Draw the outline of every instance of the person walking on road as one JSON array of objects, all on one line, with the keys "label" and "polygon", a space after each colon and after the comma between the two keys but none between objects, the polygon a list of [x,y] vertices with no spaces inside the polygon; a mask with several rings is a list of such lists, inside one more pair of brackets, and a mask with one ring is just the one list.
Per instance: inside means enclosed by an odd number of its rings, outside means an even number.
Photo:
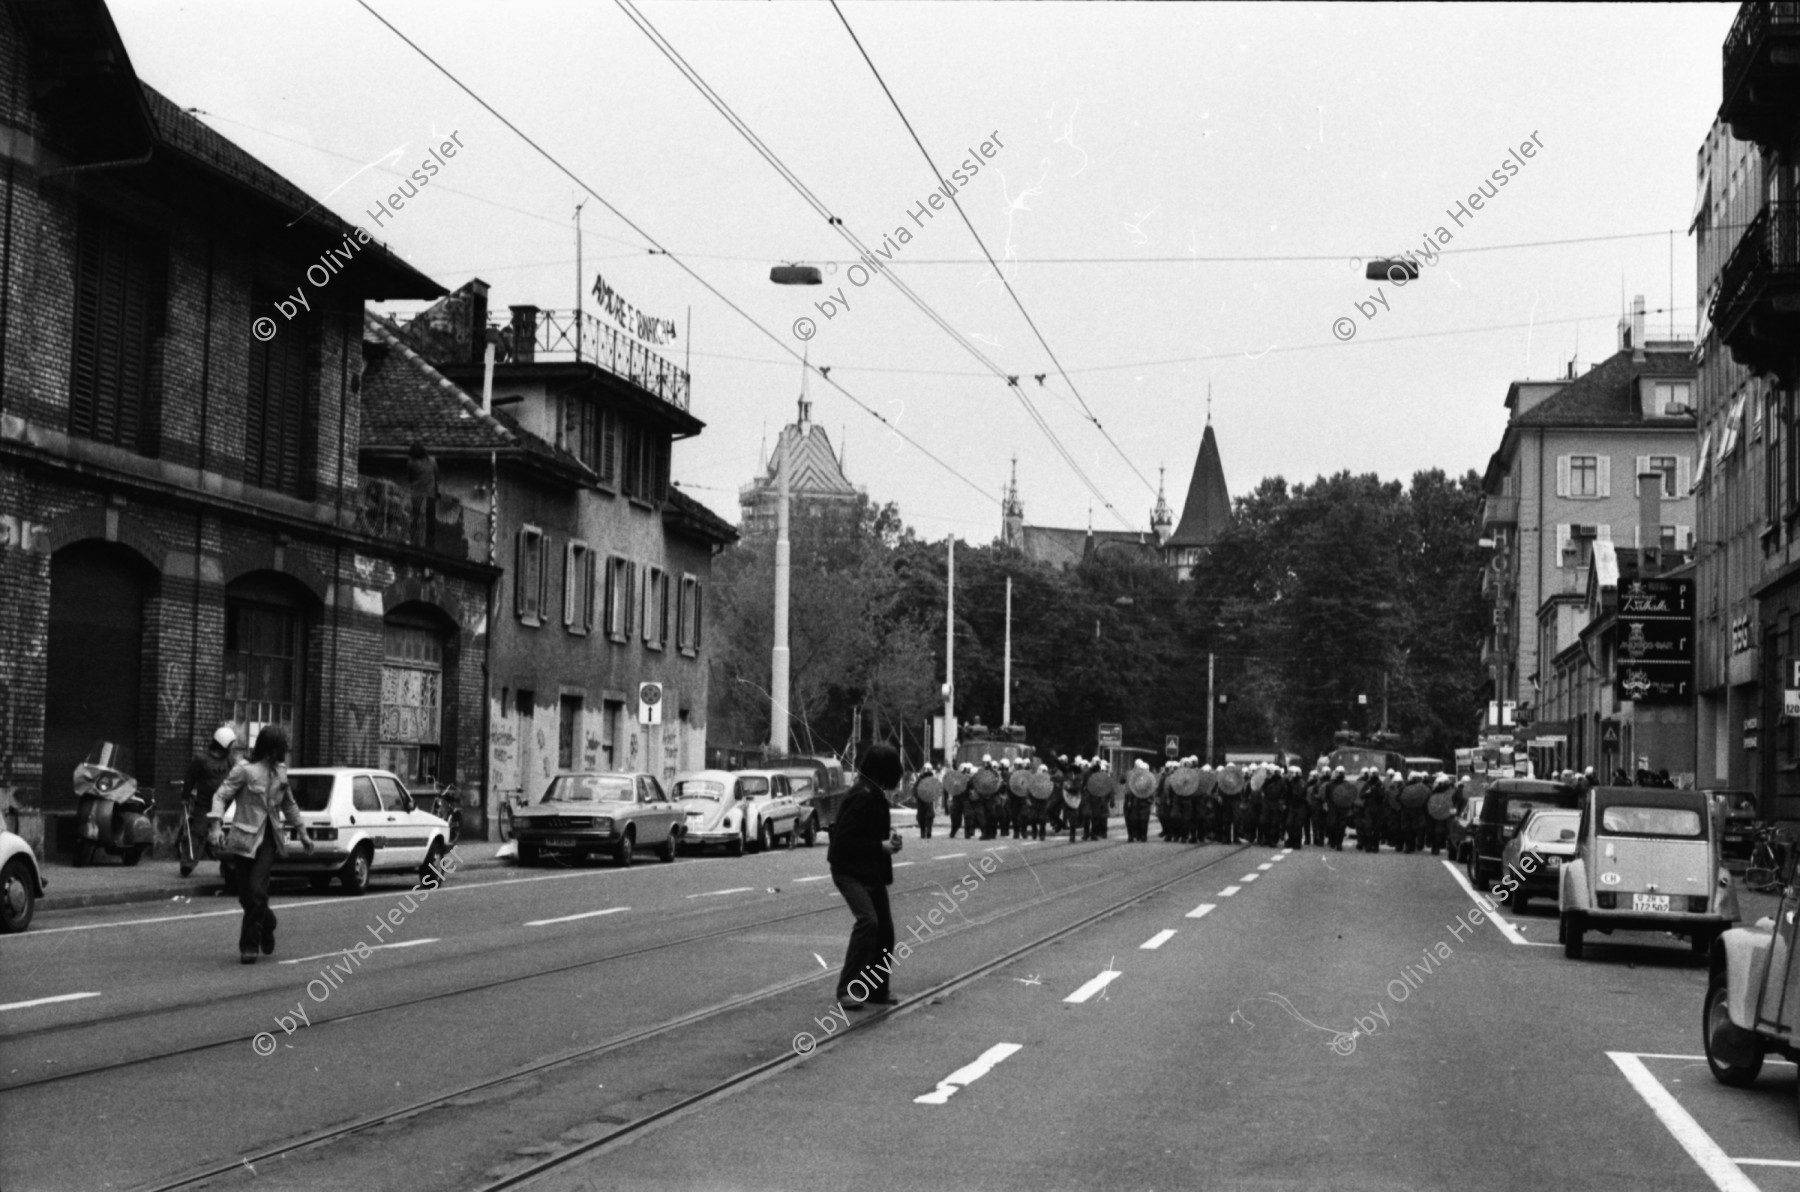
[{"label": "person walking on road", "polygon": [[[208,838],[207,819],[214,794],[236,764],[234,750],[237,740],[235,731],[228,725],[217,729],[208,745],[191,759],[185,778],[182,797],[186,815],[185,829],[194,845],[191,856],[197,859],[201,854],[200,844]],[[182,860],[179,874],[184,878],[189,877],[197,866],[194,860]]]},{"label": "person walking on road", "polygon": [[900,758],[894,747],[878,743],[865,752],[858,764],[859,777],[842,804],[829,841],[828,860],[833,882],[856,918],[835,993],[845,1009],[859,1010],[867,1005],[894,1005],[889,979],[895,933],[887,891],[892,882],[892,855],[900,850],[900,838],[890,830],[888,794],[898,789],[904,776]]},{"label": "person walking on road", "polygon": [[[240,962],[255,964],[258,948],[265,956],[274,953],[277,920],[269,905],[269,883],[274,859],[287,853],[282,834],[273,822],[278,815],[298,831],[304,851],[311,853],[315,845],[305,831],[301,815],[288,783],[285,762],[289,748],[285,731],[276,725],[262,727],[248,760],[235,766],[213,794],[208,843],[233,869],[240,904],[244,912],[239,935]],[[234,808],[231,825],[222,825],[227,806]]]}]

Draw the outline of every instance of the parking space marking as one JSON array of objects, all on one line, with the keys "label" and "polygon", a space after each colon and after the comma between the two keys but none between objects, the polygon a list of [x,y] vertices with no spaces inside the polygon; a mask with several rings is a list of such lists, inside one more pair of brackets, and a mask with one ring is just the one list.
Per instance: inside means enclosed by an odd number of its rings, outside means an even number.
[{"label": "parking space marking", "polygon": [[1233,896],[1242,888],[1237,885],[1230,885],[1218,892],[1220,897],[1228,897]]},{"label": "parking space marking", "polygon": [[1728,1160],[1734,1164],[1743,1165],[1794,1168],[1800,1168],[1800,1160],[1759,1159],[1753,1158],[1742,1158],[1734,1157]]},{"label": "parking space marking", "polygon": [[698,893],[687,895],[686,898],[691,899],[705,897],[720,896],[753,891],[755,887],[738,887],[729,889]]},{"label": "parking space marking", "polygon": [[613,907],[605,909],[579,913],[560,917],[528,921],[522,925],[529,926],[539,926],[555,924],[608,915],[628,911],[630,907]]},{"label": "parking space marking", "polygon": [[1615,1064],[1664,1126],[1721,1192],[1759,1192],[1757,1187],[1698,1124],[1654,1076],[1635,1053],[1608,1051],[1607,1055]]},{"label": "parking space marking", "polygon": [[985,1075],[1001,1062],[1022,1049],[1022,1045],[1011,1043],[1000,1043],[988,1049],[972,1063],[953,1072],[938,1084],[933,1092],[914,1098],[914,1102],[919,1104],[942,1105],[962,1087],[966,1087]]},{"label": "parking space marking", "polygon": [[1163,929],[1140,946],[1140,950],[1156,950],[1177,934],[1176,929]]},{"label": "parking space marking", "polygon": [[1480,895],[1473,887],[1459,868],[1448,860],[1443,860],[1442,864],[1457,883],[1511,943],[1523,946],[1558,946],[1554,944],[1539,945],[1525,939],[1519,931],[1499,913],[1496,904]]},{"label": "parking space marking", "polygon": [[1083,1003],[1087,1001],[1121,975],[1121,971],[1108,968],[1097,976],[1089,980],[1063,1000],[1068,1003]]},{"label": "parking space marking", "polygon": [[1192,919],[1200,919],[1215,909],[1217,904],[1208,904],[1204,903],[1187,913],[1186,917]]},{"label": "parking space marking", "polygon": [[77,992],[0,1005],[0,1012],[29,1008],[44,1005],[92,998],[101,996],[100,992]]},{"label": "parking space marking", "polygon": [[440,942],[438,937],[374,945],[361,945],[357,948],[338,950],[306,957],[280,960],[278,964],[289,965],[356,954],[360,956],[362,947],[372,951],[413,947]]}]

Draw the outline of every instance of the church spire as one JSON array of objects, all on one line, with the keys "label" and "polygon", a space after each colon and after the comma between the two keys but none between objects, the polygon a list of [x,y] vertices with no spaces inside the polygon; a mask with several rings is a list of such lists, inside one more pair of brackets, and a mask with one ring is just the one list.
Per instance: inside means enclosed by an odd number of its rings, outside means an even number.
[{"label": "church spire", "polygon": [[1003,544],[1023,550],[1023,512],[1017,485],[1017,454],[1012,457],[1010,479],[1003,495]]},{"label": "church spire", "polygon": [[1180,519],[1173,533],[1164,543],[1165,548],[1191,548],[1209,545],[1224,531],[1231,518],[1231,502],[1224,475],[1215,431],[1210,421],[1205,427]]},{"label": "church spire", "polygon": [[1165,493],[1165,468],[1159,465],[1159,479],[1157,499],[1151,515],[1150,524],[1159,546],[1168,540],[1173,527],[1173,514],[1167,503]]}]

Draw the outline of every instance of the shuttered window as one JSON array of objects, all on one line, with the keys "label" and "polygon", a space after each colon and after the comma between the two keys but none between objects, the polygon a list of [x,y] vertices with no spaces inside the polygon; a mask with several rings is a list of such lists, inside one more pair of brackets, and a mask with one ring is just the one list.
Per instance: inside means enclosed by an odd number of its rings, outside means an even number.
[{"label": "shuttered window", "polygon": [[546,592],[545,562],[547,551],[547,539],[542,530],[535,526],[525,525],[519,530],[516,542],[515,575],[515,612],[521,622],[530,626],[541,625]]},{"label": "shuttered window", "polygon": [[80,211],[77,240],[70,390],[69,434],[122,447],[147,456],[157,455],[160,418],[161,361],[166,328],[167,242],[84,206]]},{"label": "shuttered window", "polygon": [[[316,423],[316,368],[320,337],[320,322],[307,311],[294,318],[277,320],[278,333],[267,342],[251,336],[246,406],[245,483],[305,499],[314,495]],[[253,291],[252,316],[270,315],[277,294],[259,287]]]}]

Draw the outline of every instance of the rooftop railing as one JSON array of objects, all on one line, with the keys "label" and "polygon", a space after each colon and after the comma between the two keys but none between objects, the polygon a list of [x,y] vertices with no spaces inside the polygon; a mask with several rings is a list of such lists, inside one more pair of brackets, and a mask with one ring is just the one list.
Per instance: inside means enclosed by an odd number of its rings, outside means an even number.
[{"label": "rooftop railing", "polygon": [[572,360],[590,363],[633,384],[685,412],[689,407],[690,375],[613,326],[584,311],[542,309],[532,306],[513,306],[509,333],[511,361],[526,363],[539,359]]}]

